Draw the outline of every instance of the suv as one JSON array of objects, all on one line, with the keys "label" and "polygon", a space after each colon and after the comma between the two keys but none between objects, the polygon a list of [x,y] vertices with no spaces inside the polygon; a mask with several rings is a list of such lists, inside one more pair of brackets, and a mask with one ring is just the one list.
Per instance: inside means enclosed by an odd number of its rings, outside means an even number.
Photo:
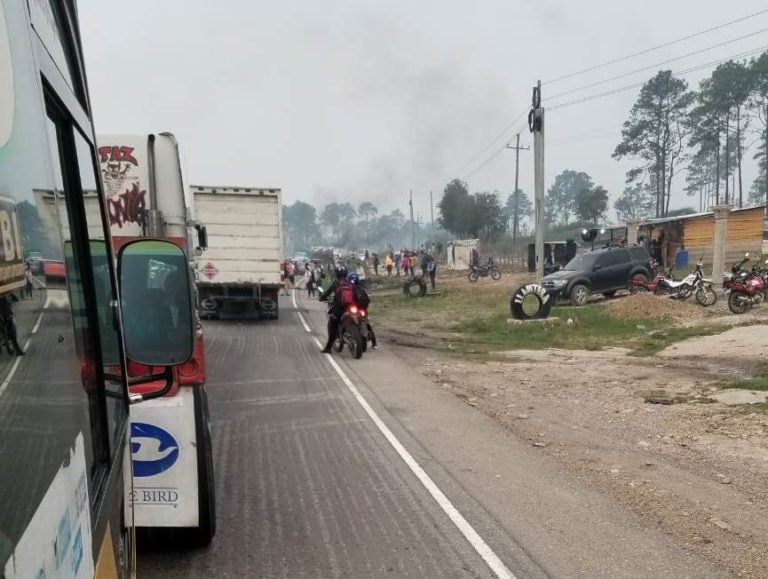
[{"label": "suv", "polygon": [[631,246],[600,249],[578,255],[560,270],[543,277],[540,283],[553,298],[569,299],[573,305],[580,306],[585,304],[591,295],[601,293],[606,297],[612,297],[617,290],[626,288],[632,279],[649,280],[652,276],[651,257],[643,246]]}]

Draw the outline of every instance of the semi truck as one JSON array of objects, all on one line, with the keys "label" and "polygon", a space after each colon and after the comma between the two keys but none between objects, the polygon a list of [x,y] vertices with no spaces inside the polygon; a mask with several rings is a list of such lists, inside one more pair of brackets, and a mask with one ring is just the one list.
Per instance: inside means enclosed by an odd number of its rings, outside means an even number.
[{"label": "semi truck", "polygon": [[282,257],[281,192],[280,188],[201,186],[192,184],[190,197],[194,199],[196,218],[207,227],[207,248],[200,258],[197,283],[201,316],[212,318],[255,318],[278,319],[278,294],[282,285],[280,273],[280,261]]},{"label": "semi truck", "polygon": [[[133,484],[126,486],[126,512],[131,515],[140,541],[184,547],[206,545],[215,534],[215,499],[213,481],[212,445],[208,414],[203,329],[197,314],[193,309],[193,323],[195,330],[194,355],[176,369],[172,388],[163,396],[131,408],[131,440],[133,463]],[[194,270],[197,256],[205,246],[205,227],[193,219],[191,200],[186,198],[177,141],[172,133],[165,132],[156,134],[124,135],[97,135],[97,150],[113,247],[116,252],[127,243],[144,238],[167,240],[184,251],[189,269]],[[157,295],[155,302],[163,301],[163,292],[173,291],[174,273],[159,263],[150,265],[147,282]],[[156,468],[156,462],[162,458],[163,449],[156,446],[160,432],[168,445],[177,447],[179,456],[166,468]],[[86,211],[98,211],[95,193],[85,195]],[[150,372],[151,368],[133,364],[128,367],[129,374],[137,376]],[[188,298],[193,305],[197,302],[196,290],[192,284]],[[156,303],[146,303],[147,316],[152,317]]]}]

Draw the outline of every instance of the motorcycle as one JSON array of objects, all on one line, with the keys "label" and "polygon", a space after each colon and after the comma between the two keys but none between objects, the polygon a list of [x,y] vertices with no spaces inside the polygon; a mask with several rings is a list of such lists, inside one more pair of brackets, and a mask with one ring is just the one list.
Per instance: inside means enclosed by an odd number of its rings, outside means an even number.
[{"label": "motorcycle", "polygon": [[653,293],[657,295],[666,293],[667,287],[663,282],[667,280],[676,281],[672,275],[672,267],[665,271],[659,271],[659,264],[653,259],[650,264],[652,272],[656,272],[654,278],[650,281],[646,281],[644,276],[639,276],[630,280],[628,290],[630,294],[634,294],[644,292]]},{"label": "motorcycle", "polygon": [[471,265],[468,274],[468,278],[470,282],[476,282],[481,277],[486,277],[490,276],[493,280],[499,280],[501,277],[501,272],[496,267],[492,258],[489,258],[487,263],[482,265],[477,266]]},{"label": "motorcycle", "polygon": [[365,309],[361,308],[354,304],[347,306],[339,321],[339,325],[337,337],[332,346],[335,352],[342,353],[346,345],[352,357],[359,360],[367,349],[369,337],[369,331],[370,325],[367,319],[367,313]]},{"label": "motorcycle", "polygon": [[697,303],[703,306],[708,306],[712,305],[716,302],[717,298],[712,282],[703,278],[702,261],[698,260],[694,272],[686,276],[683,280],[677,281],[666,279],[661,282],[667,292],[673,293],[673,299],[685,300],[695,294]]},{"label": "motorcycle", "polygon": [[748,260],[750,254],[746,254],[745,258],[733,266],[730,275],[726,275],[723,281],[723,286],[728,296],[728,305],[731,312],[735,314],[743,314],[753,307],[763,302],[768,296],[768,269],[762,269],[757,265],[753,266],[750,272],[743,267]]}]

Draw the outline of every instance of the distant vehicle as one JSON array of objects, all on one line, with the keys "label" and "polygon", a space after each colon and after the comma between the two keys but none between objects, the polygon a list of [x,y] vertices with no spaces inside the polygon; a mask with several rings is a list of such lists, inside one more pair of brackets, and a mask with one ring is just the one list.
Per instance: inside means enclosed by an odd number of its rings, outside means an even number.
[{"label": "distant vehicle", "polygon": [[255,317],[278,319],[278,294],[282,284],[280,277],[280,263],[283,257],[281,222],[281,189],[275,188],[199,186],[192,184],[191,189],[195,204],[197,219],[207,226],[207,249],[200,259],[198,286],[201,316],[212,318],[246,318]]},{"label": "distant vehicle", "polygon": [[32,273],[39,273],[41,270],[41,264],[43,260],[43,257],[41,253],[36,251],[28,252],[26,260],[30,267]]},{"label": "distant vehicle", "polygon": [[591,295],[600,293],[606,297],[611,297],[620,289],[626,288],[633,279],[648,281],[651,277],[652,267],[651,257],[643,246],[601,248],[600,249],[578,255],[560,270],[543,277],[540,283],[552,297],[570,300],[573,305],[578,306],[585,305]]}]

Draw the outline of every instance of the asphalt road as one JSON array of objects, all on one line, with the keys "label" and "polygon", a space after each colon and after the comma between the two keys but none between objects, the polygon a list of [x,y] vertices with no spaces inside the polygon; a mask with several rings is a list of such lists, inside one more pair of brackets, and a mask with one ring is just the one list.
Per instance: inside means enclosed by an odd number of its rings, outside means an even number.
[{"label": "asphalt road", "polygon": [[279,321],[254,323],[218,322],[206,324],[208,387],[214,442],[219,533],[208,548],[191,552],[163,551],[139,553],[139,577],[494,577],[719,577],[726,576],[658,531],[647,527],[610,499],[559,473],[528,441],[518,440],[489,418],[471,408],[414,371],[386,346],[356,362],[346,354],[334,356],[338,369],[319,351],[315,336],[324,337],[324,308],[316,302],[299,301],[300,312],[285,298]]}]

